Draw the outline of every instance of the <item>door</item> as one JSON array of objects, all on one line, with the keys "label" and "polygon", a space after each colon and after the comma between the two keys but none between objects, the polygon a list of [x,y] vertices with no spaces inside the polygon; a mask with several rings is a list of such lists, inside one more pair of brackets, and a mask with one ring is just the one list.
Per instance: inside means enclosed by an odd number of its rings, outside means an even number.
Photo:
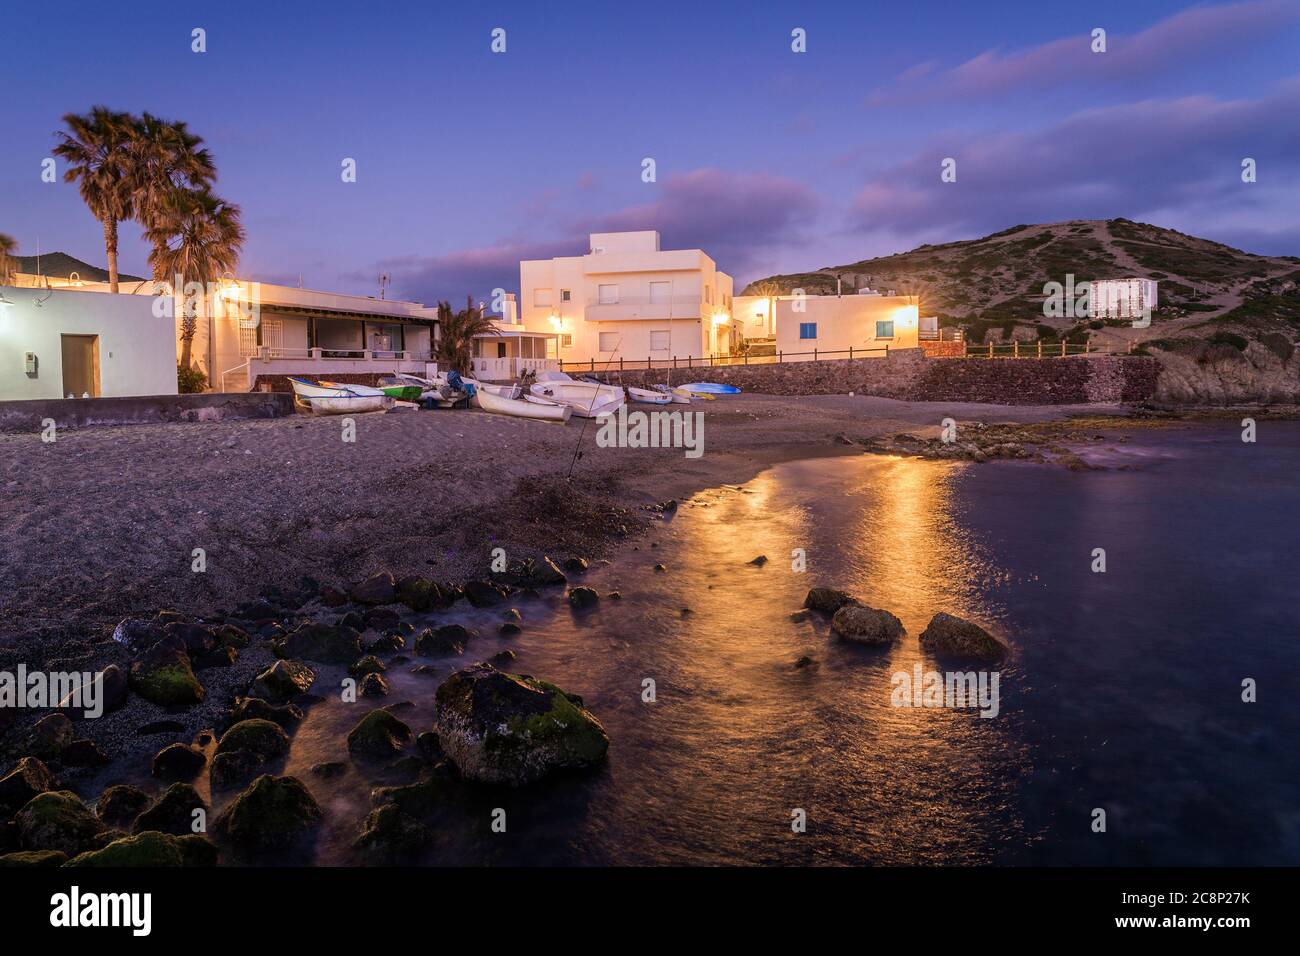
[{"label": "door", "polygon": [[63,389],[62,394],[66,397],[98,397],[100,393],[99,383],[98,336],[92,335],[61,335]]}]

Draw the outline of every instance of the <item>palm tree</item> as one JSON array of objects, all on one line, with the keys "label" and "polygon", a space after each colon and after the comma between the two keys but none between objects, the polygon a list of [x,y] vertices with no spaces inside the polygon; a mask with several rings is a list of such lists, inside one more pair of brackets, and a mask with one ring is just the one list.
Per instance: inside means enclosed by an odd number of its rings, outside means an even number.
[{"label": "palm tree", "polygon": [[112,111],[103,106],[94,106],[87,115],[69,113],[62,118],[71,132],[59,132],[60,141],[52,151],[70,164],[64,175],[66,182],[80,182],[80,196],[103,227],[111,292],[118,292],[117,247],[119,222],[133,218],[134,212],[130,144],[134,122],[129,114]]},{"label": "palm tree", "polygon": [[218,176],[210,151],[201,146],[202,138],[190,132],[184,121],[165,121],[147,112],[132,123],[130,131],[128,173],[136,217],[147,232],[165,218],[178,190],[202,190],[210,188]]},{"label": "palm tree", "polygon": [[444,301],[438,303],[439,336],[434,347],[434,358],[438,363],[463,374],[469,372],[473,351],[474,338],[481,335],[500,335],[491,317],[486,315],[473,304],[473,298],[468,296],[466,309],[453,313],[450,304]]},{"label": "palm tree", "polygon": [[6,234],[0,233],[0,285],[6,285],[12,283],[17,264],[13,258],[17,250],[17,243],[12,237]]},{"label": "palm tree", "polygon": [[151,214],[151,225],[146,229],[145,238],[154,247],[148,258],[156,280],[172,282],[174,294],[185,296],[181,329],[182,352],[179,364],[182,369],[190,369],[192,343],[197,327],[198,302],[208,284],[214,282],[225,272],[236,268],[245,234],[241,223],[239,207],[223,200],[208,189],[177,188],[172,191],[166,202],[160,202]]}]

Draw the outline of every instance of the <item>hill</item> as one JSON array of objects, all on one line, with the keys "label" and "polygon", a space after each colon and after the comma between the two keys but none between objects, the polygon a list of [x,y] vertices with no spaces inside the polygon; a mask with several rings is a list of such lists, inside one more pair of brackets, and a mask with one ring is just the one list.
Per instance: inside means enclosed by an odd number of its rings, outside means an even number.
[{"label": "hill", "polygon": [[[107,270],[89,264],[63,252],[51,252],[36,256],[11,256],[18,263],[16,271],[26,274],[38,274],[52,278],[68,279],[74,271],[81,280],[88,282],[106,282],[110,279]],[[145,280],[140,277],[119,273],[119,282],[141,282]]]}]

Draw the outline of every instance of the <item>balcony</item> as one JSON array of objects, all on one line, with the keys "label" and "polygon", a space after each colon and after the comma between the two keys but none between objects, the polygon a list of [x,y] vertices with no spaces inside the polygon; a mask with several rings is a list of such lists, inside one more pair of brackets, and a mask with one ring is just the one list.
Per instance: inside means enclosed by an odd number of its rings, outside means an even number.
[{"label": "balcony", "polygon": [[557,359],[509,357],[500,358],[492,357],[476,357],[471,360],[471,376],[484,381],[512,381],[527,371],[559,370],[560,364]]},{"label": "balcony", "polygon": [[222,391],[245,390],[260,376],[300,375],[316,379],[344,373],[383,373],[406,372],[426,377],[437,371],[430,351],[394,351],[305,348],[280,348],[261,346],[245,363],[223,373],[219,384]]}]

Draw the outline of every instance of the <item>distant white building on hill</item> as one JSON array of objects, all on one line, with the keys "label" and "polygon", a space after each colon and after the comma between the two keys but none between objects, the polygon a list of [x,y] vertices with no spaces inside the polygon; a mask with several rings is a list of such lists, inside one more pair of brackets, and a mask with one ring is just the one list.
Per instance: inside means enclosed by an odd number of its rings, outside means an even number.
[{"label": "distant white building on hill", "polygon": [[1142,278],[1123,278],[1119,279],[1095,279],[1089,285],[1089,315],[1095,319],[1138,319],[1157,308],[1157,280]]}]

